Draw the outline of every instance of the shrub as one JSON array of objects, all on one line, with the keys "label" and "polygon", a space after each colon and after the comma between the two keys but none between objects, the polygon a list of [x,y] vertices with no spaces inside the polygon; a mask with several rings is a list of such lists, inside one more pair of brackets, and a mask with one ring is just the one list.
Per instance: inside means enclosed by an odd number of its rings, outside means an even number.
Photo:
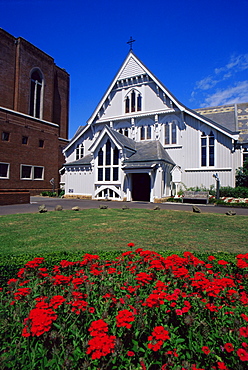
[{"label": "shrub", "polygon": [[57,193],[56,192],[48,191],[42,191],[40,195],[43,196],[56,197],[57,195]]},{"label": "shrub", "polygon": [[87,369],[128,369],[132,370],[143,369],[202,369],[247,369],[248,353],[248,318],[247,314],[248,298],[248,254],[239,254],[234,263],[211,256],[203,260],[188,252],[184,252],[182,257],[174,254],[165,258],[156,252],[144,250],[140,248],[133,251],[134,243],[129,243],[130,250],[111,260],[101,260],[99,255],[86,254],[81,258],[73,262],[64,259],[54,266],[48,265],[43,258],[34,258],[18,271],[17,278],[9,279],[7,288],[0,292],[2,322],[0,333],[1,346],[0,361],[0,368],[7,369]]},{"label": "shrub", "polygon": [[239,186],[235,188],[229,187],[220,187],[220,197],[225,197],[242,198],[248,198],[248,189],[247,187],[243,187]]},{"label": "shrub", "polygon": [[236,172],[236,186],[247,187],[248,189],[248,161],[247,159],[244,163],[243,167],[239,167],[237,171]]}]

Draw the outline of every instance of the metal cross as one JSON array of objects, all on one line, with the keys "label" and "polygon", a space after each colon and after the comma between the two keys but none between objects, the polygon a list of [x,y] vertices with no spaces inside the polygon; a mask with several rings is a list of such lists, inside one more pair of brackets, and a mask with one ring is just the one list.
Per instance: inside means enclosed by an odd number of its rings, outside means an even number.
[{"label": "metal cross", "polygon": [[129,41],[126,43],[130,45],[130,50],[132,50],[132,44],[137,40],[133,40],[132,37],[133,36],[131,36]]}]

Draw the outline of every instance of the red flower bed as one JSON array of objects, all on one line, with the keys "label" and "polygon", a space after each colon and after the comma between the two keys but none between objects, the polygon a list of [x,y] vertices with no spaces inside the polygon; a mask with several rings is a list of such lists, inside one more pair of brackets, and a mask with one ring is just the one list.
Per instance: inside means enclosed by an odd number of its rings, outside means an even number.
[{"label": "red flower bed", "polygon": [[[244,370],[248,368],[248,254],[238,254],[236,265],[210,255],[205,262],[187,251],[181,257],[175,254],[166,258],[157,253],[139,248],[123,253],[114,260],[102,261],[98,255],[85,254],[80,261],[73,262],[62,260],[59,265],[49,268],[43,258],[36,258],[32,261],[27,262],[17,275],[8,281],[7,288],[0,289],[2,324],[0,334],[2,346],[0,354],[0,367],[4,369],[87,369],[152,369],[211,370],[224,369],[228,370],[239,369]],[[129,247],[133,249],[134,244],[129,242]]]}]

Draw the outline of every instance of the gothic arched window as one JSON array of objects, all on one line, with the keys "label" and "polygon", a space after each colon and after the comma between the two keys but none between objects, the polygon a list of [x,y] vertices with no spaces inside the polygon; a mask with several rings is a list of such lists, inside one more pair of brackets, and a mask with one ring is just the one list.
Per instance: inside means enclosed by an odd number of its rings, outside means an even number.
[{"label": "gothic arched window", "polygon": [[30,97],[29,114],[34,117],[38,118],[42,118],[43,104],[42,98],[43,92],[43,77],[41,72],[39,69],[35,69],[32,73],[31,75],[30,88]]},{"label": "gothic arched window", "polygon": [[140,93],[136,90],[132,89],[129,93],[125,98],[125,113],[136,112],[137,112],[142,110],[142,97]]},{"label": "gothic arched window", "polygon": [[108,139],[106,143],[98,152],[98,181],[118,181],[119,177],[119,151],[117,147],[116,146],[112,147],[110,140]]}]

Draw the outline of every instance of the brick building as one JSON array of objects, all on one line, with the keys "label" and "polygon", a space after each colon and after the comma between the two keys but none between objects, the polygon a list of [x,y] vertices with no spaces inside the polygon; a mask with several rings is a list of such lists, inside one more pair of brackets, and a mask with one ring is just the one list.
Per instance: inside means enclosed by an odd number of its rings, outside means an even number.
[{"label": "brick building", "polygon": [[31,195],[39,194],[42,190],[52,190],[50,180],[55,179],[55,189],[59,189],[59,170],[64,162],[62,151],[68,141],[69,80],[69,75],[65,70],[60,68],[54,63],[54,59],[21,37],[16,38],[0,28],[0,163],[0,191],[7,190],[29,190]]}]

